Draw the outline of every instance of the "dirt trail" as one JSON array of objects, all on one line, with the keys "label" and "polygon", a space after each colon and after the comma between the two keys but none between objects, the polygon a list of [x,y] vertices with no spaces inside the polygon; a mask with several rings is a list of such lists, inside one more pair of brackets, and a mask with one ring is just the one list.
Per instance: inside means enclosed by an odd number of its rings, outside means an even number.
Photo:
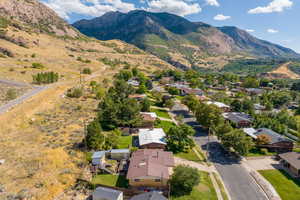
[{"label": "dirt trail", "polygon": [[292,62],[287,62],[289,63],[285,63],[275,70],[270,73],[275,74],[282,74],[292,79],[299,79],[300,77],[299,75],[291,71],[288,67],[291,63]]}]

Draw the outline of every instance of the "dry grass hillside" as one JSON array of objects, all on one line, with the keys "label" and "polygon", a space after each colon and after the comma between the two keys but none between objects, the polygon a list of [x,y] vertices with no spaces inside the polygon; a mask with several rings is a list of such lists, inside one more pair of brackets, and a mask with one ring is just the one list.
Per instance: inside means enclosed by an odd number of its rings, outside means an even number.
[{"label": "dry grass hillside", "polygon": [[[83,121],[94,118],[94,110],[99,102],[89,97],[74,100],[63,96],[68,89],[79,84],[79,73],[84,68],[90,68],[93,73],[85,76],[86,87],[91,79],[100,82],[105,79],[111,81],[114,74],[125,67],[137,67],[147,73],[160,69],[172,68],[172,66],[154,56],[150,55],[131,45],[118,41],[110,41],[104,42],[86,38],[76,39],[64,38],[42,33],[38,33],[18,28],[10,24],[0,30],[0,79],[13,80],[30,83],[34,74],[45,71],[51,71],[58,72],[61,77],[58,83],[53,84],[46,90],[34,96],[24,103],[17,106],[7,113],[0,115],[1,126],[0,131],[0,160],[4,159],[5,163],[0,166],[0,192],[0,199],[25,197],[36,200],[48,200],[57,198],[75,184],[77,178],[81,177],[85,166],[84,153],[77,148],[84,136],[83,127]],[[39,63],[38,68],[32,63]]]},{"label": "dry grass hillside", "polygon": [[292,62],[287,62],[289,63],[286,63],[282,65],[276,69],[271,72],[268,73],[269,76],[273,78],[282,78],[295,79],[299,79],[300,77],[299,75],[289,69],[288,67],[291,63]]}]

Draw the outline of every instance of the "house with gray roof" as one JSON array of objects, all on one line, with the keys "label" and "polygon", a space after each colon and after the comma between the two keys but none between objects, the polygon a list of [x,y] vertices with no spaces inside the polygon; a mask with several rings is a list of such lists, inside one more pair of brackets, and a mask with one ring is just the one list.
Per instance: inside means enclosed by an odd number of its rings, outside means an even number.
[{"label": "house with gray roof", "polygon": [[290,174],[295,177],[300,178],[300,153],[298,152],[289,152],[287,153],[279,154],[280,160],[281,158],[281,163],[284,169]]},{"label": "house with gray roof", "polygon": [[161,128],[151,128],[149,129],[139,129],[139,135],[138,133],[139,140],[139,144],[140,148],[147,149],[165,149],[166,145],[166,135],[163,129]]},{"label": "house with gray roof", "polygon": [[253,120],[250,115],[244,113],[236,112],[226,112],[228,113],[223,113],[222,115],[225,119],[226,120],[230,121],[233,124],[238,128],[247,128],[251,126]]},{"label": "house with gray roof", "polygon": [[123,200],[123,192],[121,191],[116,190],[108,188],[102,187],[97,187],[93,193],[92,196],[93,200]]},{"label": "house with gray roof", "polygon": [[259,128],[261,129],[257,129],[257,131],[253,134],[258,138],[263,135],[267,136],[269,138],[269,142],[267,144],[263,144],[259,145],[259,147],[264,148],[266,148],[271,151],[278,152],[285,152],[292,151],[293,149],[293,141],[288,138],[287,137],[276,132],[270,129],[264,128]]},{"label": "house with gray roof", "polygon": [[131,198],[130,200],[169,200],[166,197],[161,194],[157,192],[153,191],[154,192],[148,192],[137,195]]},{"label": "house with gray roof", "polygon": [[95,165],[103,165],[105,163],[105,159],[106,151],[96,151],[98,152],[94,152],[92,156],[92,164]]}]

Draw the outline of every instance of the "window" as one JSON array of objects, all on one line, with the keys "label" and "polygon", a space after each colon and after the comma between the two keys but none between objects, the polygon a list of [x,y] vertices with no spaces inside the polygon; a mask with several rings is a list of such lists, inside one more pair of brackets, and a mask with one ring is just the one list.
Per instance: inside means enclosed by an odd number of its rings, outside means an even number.
[{"label": "window", "polygon": [[155,179],[155,182],[160,182],[162,180],[159,179]]},{"label": "window", "polygon": [[140,182],[140,179],[134,179],[135,182]]}]

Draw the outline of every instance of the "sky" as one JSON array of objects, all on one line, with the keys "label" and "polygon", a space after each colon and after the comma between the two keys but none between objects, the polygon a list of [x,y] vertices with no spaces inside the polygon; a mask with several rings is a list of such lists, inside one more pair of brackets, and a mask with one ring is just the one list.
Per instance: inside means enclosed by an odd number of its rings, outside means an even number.
[{"label": "sky", "polygon": [[182,16],[192,21],[203,22],[216,26],[236,26],[247,31],[256,37],[288,47],[300,53],[300,26],[298,20],[300,20],[300,0],[39,0],[57,12],[57,14],[70,23],[74,22],[81,19],[89,19],[100,16],[107,12],[112,11],[128,12],[132,10],[141,9],[153,12],[167,12]]}]

